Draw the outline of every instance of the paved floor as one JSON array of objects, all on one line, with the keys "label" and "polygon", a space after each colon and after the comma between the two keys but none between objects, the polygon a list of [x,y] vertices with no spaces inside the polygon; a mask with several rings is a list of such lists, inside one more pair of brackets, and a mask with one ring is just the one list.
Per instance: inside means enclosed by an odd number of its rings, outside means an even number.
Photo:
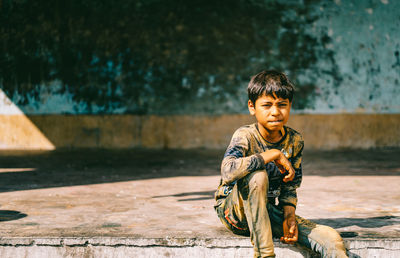
[{"label": "paved floor", "polygon": [[[59,150],[51,152],[34,152],[0,151],[0,237],[52,237],[95,237],[99,236],[138,237],[233,237],[219,222],[213,209],[213,193],[219,183],[219,165],[224,151],[214,150],[120,150],[116,151],[104,150]],[[299,205],[297,211],[299,215],[336,228],[346,237],[400,238],[400,149],[371,150],[311,151],[304,154],[304,176],[303,183],[299,191]]]}]

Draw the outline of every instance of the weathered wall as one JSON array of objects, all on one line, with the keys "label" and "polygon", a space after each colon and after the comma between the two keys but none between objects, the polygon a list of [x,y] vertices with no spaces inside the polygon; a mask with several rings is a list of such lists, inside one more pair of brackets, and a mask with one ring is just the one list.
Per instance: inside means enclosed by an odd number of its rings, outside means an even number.
[{"label": "weathered wall", "polygon": [[[286,71],[297,85],[298,89],[294,104],[296,112],[327,113],[353,112],[376,113],[400,113],[400,61],[399,52],[400,2],[392,0],[371,0],[367,1],[345,0],[328,1],[308,0],[268,0],[178,1],[145,0],[89,1],[84,0],[58,1],[25,1],[3,0],[0,4],[0,86],[11,100],[26,114],[221,114],[246,112],[246,98],[245,87],[251,75],[263,69],[274,68]],[[0,99],[0,109],[5,109],[6,103]]]},{"label": "weathered wall", "polygon": [[120,148],[139,147],[162,148],[186,148],[197,147],[224,148],[236,127],[253,121],[247,114],[245,88],[250,76],[263,69],[275,68],[287,72],[297,86],[290,124],[304,135],[308,148],[321,148],[326,149],[342,147],[362,148],[400,146],[400,60],[399,53],[400,1],[386,0],[355,1],[351,0],[320,1],[316,0],[224,0],[178,1],[144,0],[88,1],[84,0],[56,1],[30,1],[2,0],[0,6],[0,149],[52,149],[60,147],[91,147]]}]

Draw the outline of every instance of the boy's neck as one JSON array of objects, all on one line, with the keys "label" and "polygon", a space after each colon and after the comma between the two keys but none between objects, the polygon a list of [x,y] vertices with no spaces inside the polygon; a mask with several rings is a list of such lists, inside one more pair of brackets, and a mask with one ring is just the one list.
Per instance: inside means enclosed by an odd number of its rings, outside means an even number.
[{"label": "boy's neck", "polygon": [[278,142],[282,139],[284,135],[284,131],[283,127],[279,130],[268,130],[258,123],[257,124],[258,130],[263,138],[269,142],[274,143]]}]

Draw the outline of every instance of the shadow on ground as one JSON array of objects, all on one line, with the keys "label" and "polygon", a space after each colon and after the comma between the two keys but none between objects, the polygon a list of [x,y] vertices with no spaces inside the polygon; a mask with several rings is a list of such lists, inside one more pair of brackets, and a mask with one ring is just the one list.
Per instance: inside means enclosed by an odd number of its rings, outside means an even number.
[{"label": "shadow on ground", "polygon": [[219,174],[219,164],[224,151],[199,149],[194,151],[180,150],[147,150],[141,149],[119,150],[81,149],[76,150],[34,151],[0,151],[0,192],[67,186],[93,184],[159,178],[183,176],[210,176]]},{"label": "shadow on ground", "polygon": [[17,220],[23,218],[27,216],[27,214],[19,212],[20,211],[6,210],[0,210],[0,222],[15,220]]},{"label": "shadow on ground", "polygon": [[[95,184],[157,178],[184,176],[214,176],[219,175],[220,163],[224,153],[224,150],[208,150],[204,149],[184,150],[150,150],[140,149],[118,150],[85,149],[77,150],[31,151],[0,151],[0,192],[78,185]],[[400,154],[400,149],[381,149],[377,150],[350,150],[328,151],[313,151],[305,152],[303,170],[304,175],[337,176],[341,175],[400,175],[400,162],[398,158]],[[195,196],[191,199],[183,199],[180,201],[195,200],[201,200],[213,198],[212,193],[208,192],[202,193],[195,192],[193,193],[182,193],[181,196]]]},{"label": "shadow on ground", "polygon": [[[201,192],[187,192],[178,194],[168,195],[154,196],[151,198],[155,198],[174,197],[185,197],[183,198],[179,198],[178,200],[179,202],[186,201],[198,201],[203,200],[214,199],[214,195],[215,191],[203,191]],[[203,197],[199,197],[185,198],[189,196],[201,196]]]},{"label": "shadow on ground", "polygon": [[393,225],[399,225],[400,223],[400,217],[396,216],[379,216],[381,217],[359,218],[343,218],[321,219],[313,219],[312,221],[319,224],[330,226],[334,228],[341,228],[353,226],[357,226],[363,228],[376,228]]}]

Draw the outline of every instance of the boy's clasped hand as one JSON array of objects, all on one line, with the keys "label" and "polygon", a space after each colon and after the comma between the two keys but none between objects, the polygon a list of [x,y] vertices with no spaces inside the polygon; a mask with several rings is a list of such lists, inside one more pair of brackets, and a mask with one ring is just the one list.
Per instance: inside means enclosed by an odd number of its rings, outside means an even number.
[{"label": "boy's clasped hand", "polygon": [[295,175],[295,171],[292,166],[290,162],[282,152],[276,149],[272,149],[266,151],[262,153],[260,153],[266,163],[273,161],[276,165],[282,174],[288,174],[282,179],[285,183],[293,180]]},{"label": "boy's clasped hand", "polygon": [[283,180],[285,183],[293,180],[294,176],[295,176],[295,172],[290,162],[289,161],[282,152],[278,151],[280,152],[279,158],[275,160],[274,161],[281,173],[283,174],[287,173],[287,174],[283,179]]}]

